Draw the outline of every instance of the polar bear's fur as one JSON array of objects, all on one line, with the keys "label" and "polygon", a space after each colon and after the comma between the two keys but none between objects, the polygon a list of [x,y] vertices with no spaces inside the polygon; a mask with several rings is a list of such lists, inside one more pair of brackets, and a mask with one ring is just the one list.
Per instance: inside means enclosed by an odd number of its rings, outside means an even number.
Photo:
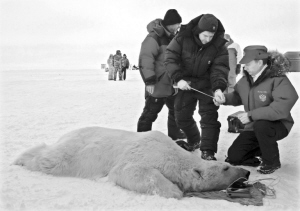
[{"label": "polar bear's fur", "polygon": [[203,191],[220,190],[224,189],[235,180],[240,177],[249,177],[249,172],[243,169],[231,166],[224,162],[212,161],[204,161],[196,155],[185,150],[180,147],[167,136],[160,132],[156,131],[151,131],[142,133],[130,132],[122,130],[110,129],[98,127],[87,127],[68,133],[60,138],[57,143],[51,146],[44,144],[34,147],[26,151],[15,160],[14,164],[24,166],[30,170],[43,172],[49,174],[60,176],[69,176],[85,178],[96,178],[108,176],[109,180],[124,188],[141,193],[154,194],[169,198],[181,198],[184,192],[195,191],[199,192]]}]

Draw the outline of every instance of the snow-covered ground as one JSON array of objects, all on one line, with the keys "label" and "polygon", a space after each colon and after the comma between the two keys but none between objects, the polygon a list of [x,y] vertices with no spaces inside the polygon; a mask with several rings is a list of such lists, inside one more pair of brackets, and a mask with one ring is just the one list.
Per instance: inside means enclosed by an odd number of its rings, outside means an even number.
[{"label": "snow-covered ground", "polygon": [[[57,177],[37,172],[32,172],[10,163],[24,150],[42,142],[49,144],[55,143],[60,136],[71,130],[92,125],[136,131],[136,124],[144,104],[144,86],[138,71],[128,71],[128,79],[124,81],[107,81],[107,74],[102,70],[40,70],[22,71],[1,71],[1,174],[1,210],[32,210],[36,211],[45,210],[128,210],[132,211],[149,210],[153,211],[160,210],[186,210],[190,211],[211,210],[281,210],[300,210],[299,195],[299,169],[300,113],[299,100],[292,110],[292,115],[295,120],[295,124],[289,136],[283,140],[279,141],[281,156],[282,168],[270,175],[259,175],[254,168],[246,167],[251,173],[250,180],[273,177],[280,181],[273,186],[276,190],[276,199],[264,198],[264,206],[260,207],[242,205],[222,200],[212,200],[196,198],[186,198],[179,200],[138,194],[121,188],[109,182],[104,178],[95,181],[84,179],[64,177]],[[217,160],[224,160],[228,148],[238,134],[227,133],[227,116],[243,107],[221,107],[219,112],[222,125],[217,156]],[[166,133],[167,108],[163,108],[153,128]],[[292,73],[288,76],[300,94],[300,73]],[[195,112],[195,119],[199,120],[199,116]]]}]

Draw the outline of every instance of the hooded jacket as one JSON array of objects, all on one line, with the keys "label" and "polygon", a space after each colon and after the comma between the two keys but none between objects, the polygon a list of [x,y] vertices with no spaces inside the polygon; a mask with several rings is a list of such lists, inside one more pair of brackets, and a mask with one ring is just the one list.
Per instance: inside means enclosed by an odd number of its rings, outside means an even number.
[{"label": "hooded jacket", "polygon": [[113,59],[113,64],[114,68],[119,69],[121,69],[121,62],[122,56],[120,51],[118,50],[114,56]]},{"label": "hooded jacket", "polygon": [[154,85],[154,93],[151,95],[154,97],[166,97],[172,94],[172,83],[170,78],[164,76],[166,72],[166,69],[164,65],[164,56],[166,48],[174,36],[167,30],[164,27],[161,23],[162,19],[157,19],[150,22],[147,26],[147,30],[149,33],[142,43],[140,52],[139,57],[139,61],[140,73],[145,84],[148,85]]},{"label": "hooded jacket", "polygon": [[114,61],[113,60],[113,56],[110,56],[107,61],[107,63],[109,67],[109,68],[113,67]]},{"label": "hooded jacket", "polygon": [[240,46],[232,40],[230,40],[225,46],[227,47],[229,55],[229,62],[230,70],[229,74],[230,74],[234,77],[236,77],[237,67],[237,66],[242,58],[242,52]]},{"label": "hooded jacket", "polygon": [[201,15],[192,20],[186,25],[181,27],[180,33],[173,39],[167,48],[166,52],[165,61],[167,71],[171,78],[176,82],[180,81],[182,79],[191,82],[192,87],[200,90],[202,89],[209,88],[214,91],[220,88],[223,92],[227,87],[227,80],[229,69],[228,56],[228,52],[225,46],[226,41],[224,38],[225,29],[219,19],[218,22],[218,28],[212,40],[208,43],[203,45],[198,36],[200,32],[197,28],[197,24],[203,15]]},{"label": "hooded jacket", "polygon": [[292,108],[298,99],[297,92],[286,75],[290,66],[290,62],[281,54],[277,52],[269,52],[272,61],[254,83],[253,80],[246,70],[244,75],[235,86],[233,92],[225,95],[226,101],[223,105],[232,105],[236,106],[243,105],[245,110],[253,121],[245,125],[245,130],[253,130],[253,123],[258,120],[266,120],[273,121],[280,120],[285,126],[289,132],[293,126],[294,122],[290,112]]}]

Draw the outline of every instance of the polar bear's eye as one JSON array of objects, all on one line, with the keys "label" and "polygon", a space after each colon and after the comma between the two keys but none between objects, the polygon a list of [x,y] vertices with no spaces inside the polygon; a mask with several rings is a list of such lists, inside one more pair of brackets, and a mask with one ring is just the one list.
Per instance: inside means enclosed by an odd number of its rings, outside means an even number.
[{"label": "polar bear's eye", "polygon": [[198,169],[193,169],[193,172],[196,177],[201,178],[203,179],[202,174],[202,172]]},{"label": "polar bear's eye", "polygon": [[229,168],[229,166],[227,166],[222,170],[227,171]]}]

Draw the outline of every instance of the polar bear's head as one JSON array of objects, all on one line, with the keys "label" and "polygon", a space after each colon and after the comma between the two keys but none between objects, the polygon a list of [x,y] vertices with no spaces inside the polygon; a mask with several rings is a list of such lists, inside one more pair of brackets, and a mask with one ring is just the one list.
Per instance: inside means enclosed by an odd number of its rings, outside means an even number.
[{"label": "polar bear's head", "polygon": [[209,161],[201,160],[194,165],[189,166],[189,168],[182,171],[181,180],[181,184],[177,185],[185,192],[194,191],[198,192],[211,191],[224,190],[237,179],[242,177],[248,179],[250,172],[242,168],[232,166],[224,162],[214,161]]}]

